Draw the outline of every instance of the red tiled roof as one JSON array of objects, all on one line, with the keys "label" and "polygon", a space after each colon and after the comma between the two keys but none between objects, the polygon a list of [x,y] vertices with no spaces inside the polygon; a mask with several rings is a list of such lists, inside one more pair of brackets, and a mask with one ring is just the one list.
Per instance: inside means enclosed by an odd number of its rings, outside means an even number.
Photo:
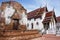
[{"label": "red tiled roof", "polygon": [[51,12],[47,12],[44,20],[43,19],[43,23],[48,22],[50,21],[52,16],[53,16],[53,11],[49,11]]},{"label": "red tiled roof", "polygon": [[57,19],[57,22],[60,22],[60,16],[55,18]]},{"label": "red tiled roof", "polygon": [[51,17],[53,12],[54,11],[51,11],[46,13],[46,17]]},{"label": "red tiled roof", "polygon": [[31,12],[27,13],[28,20],[29,19],[41,17],[41,15],[42,15],[44,11],[48,11],[47,8],[48,7],[42,7],[44,8],[39,8]]}]

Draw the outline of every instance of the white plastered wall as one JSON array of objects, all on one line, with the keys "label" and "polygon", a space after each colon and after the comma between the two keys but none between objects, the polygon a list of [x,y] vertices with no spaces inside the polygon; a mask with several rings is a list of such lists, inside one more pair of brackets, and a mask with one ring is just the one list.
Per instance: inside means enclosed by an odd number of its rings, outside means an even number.
[{"label": "white plastered wall", "polygon": [[21,18],[19,22],[21,25],[26,25],[27,27],[27,16],[25,12],[24,12],[20,14],[21,16]]},{"label": "white plastered wall", "polygon": [[4,14],[5,19],[5,23],[8,24],[11,22],[10,16],[11,17],[12,16],[15,11],[15,9],[13,9],[13,7],[11,5],[9,9],[7,5],[3,12],[5,15]]},{"label": "white plastered wall", "polygon": [[[32,18],[31,20],[28,20],[27,24],[29,24],[28,28],[26,28],[30,30],[31,28],[32,30],[31,23],[33,23],[33,29],[42,30],[42,33],[44,29],[42,28],[44,28],[43,25],[42,21],[44,20],[46,12],[45,14],[45,11],[42,15],[42,19],[40,19],[40,17],[36,19]],[[38,26],[37,24],[38,21]]]},{"label": "white plastered wall", "polygon": [[49,29],[47,30],[47,34],[56,34],[56,22],[53,16],[49,24]]}]

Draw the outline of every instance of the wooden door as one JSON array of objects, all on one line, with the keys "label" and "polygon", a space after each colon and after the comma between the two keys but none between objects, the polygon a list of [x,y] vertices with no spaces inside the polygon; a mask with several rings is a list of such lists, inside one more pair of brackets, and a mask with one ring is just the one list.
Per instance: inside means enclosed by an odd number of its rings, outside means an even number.
[{"label": "wooden door", "polygon": [[18,30],[19,20],[17,20],[15,19],[13,24],[13,28],[14,30]]}]

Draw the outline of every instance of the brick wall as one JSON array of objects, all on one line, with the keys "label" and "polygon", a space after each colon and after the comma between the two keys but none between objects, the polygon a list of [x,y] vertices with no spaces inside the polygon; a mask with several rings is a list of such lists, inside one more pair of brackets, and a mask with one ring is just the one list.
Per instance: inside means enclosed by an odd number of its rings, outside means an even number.
[{"label": "brick wall", "polygon": [[23,31],[25,32],[18,30],[15,30],[11,31],[7,31],[3,33],[3,36],[0,36],[0,40],[5,40],[3,39],[8,40],[26,40],[30,39],[37,38],[42,36],[42,34],[39,34],[37,30],[33,30]]}]

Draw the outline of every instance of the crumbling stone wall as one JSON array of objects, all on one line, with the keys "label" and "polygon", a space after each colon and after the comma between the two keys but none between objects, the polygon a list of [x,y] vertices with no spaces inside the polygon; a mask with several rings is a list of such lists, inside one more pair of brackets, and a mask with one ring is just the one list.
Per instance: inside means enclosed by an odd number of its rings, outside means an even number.
[{"label": "crumbling stone wall", "polygon": [[36,30],[33,30],[23,31],[17,30],[13,30],[15,31],[7,31],[2,34],[2,36],[0,36],[0,40],[26,40],[34,38],[41,37],[43,35],[38,33],[40,32]]}]

